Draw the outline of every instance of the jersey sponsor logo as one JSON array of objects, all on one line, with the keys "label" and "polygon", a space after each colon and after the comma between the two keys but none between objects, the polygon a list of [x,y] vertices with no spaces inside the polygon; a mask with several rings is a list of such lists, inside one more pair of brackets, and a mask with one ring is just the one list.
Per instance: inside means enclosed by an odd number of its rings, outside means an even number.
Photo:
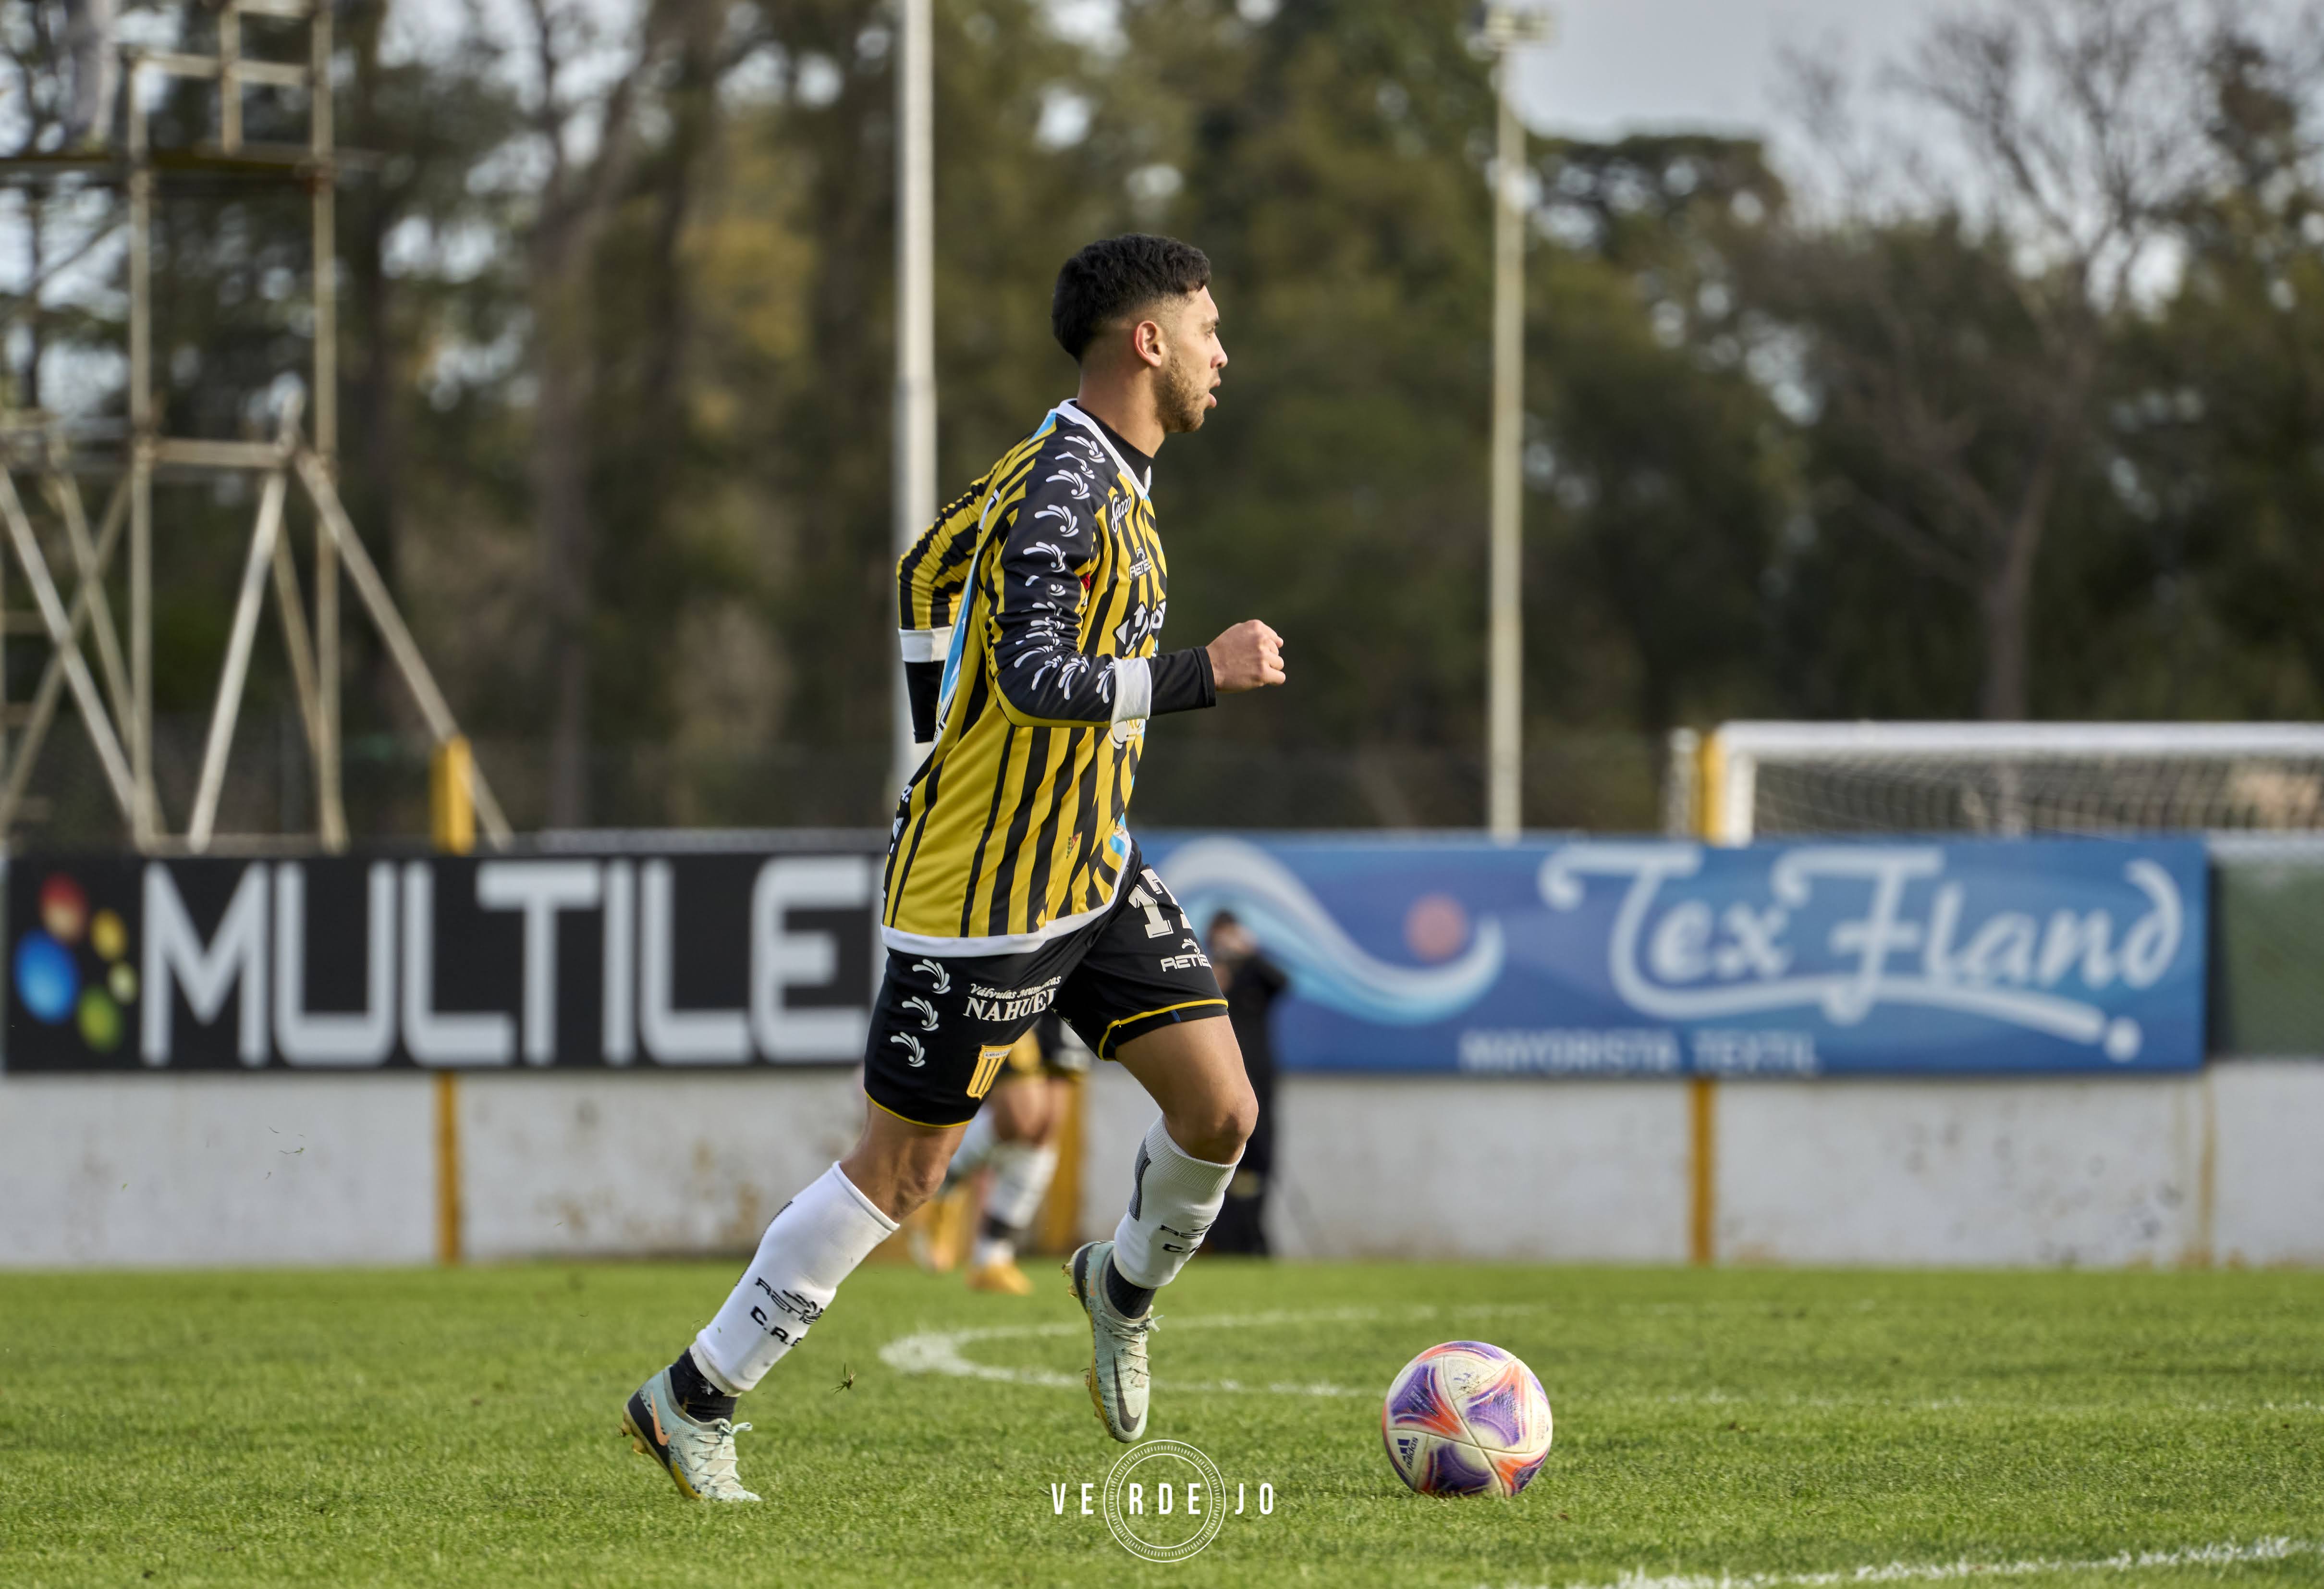
[{"label": "jersey sponsor logo", "polygon": [[906,1063],[912,1067],[924,1067],[926,1063],[925,1048],[918,1038],[908,1033],[899,1033],[890,1036],[889,1043],[906,1049]]},{"label": "jersey sponsor logo", "polygon": [[[1158,637],[1164,620],[1167,599],[1148,605],[1141,603],[1117,625],[1113,633],[1119,651],[1125,655],[1131,654],[1139,642],[1149,636]],[[1136,574],[1146,571],[1141,562],[1141,567],[1134,568],[1130,572]]]},{"label": "jersey sponsor logo", "polygon": [[1167,971],[1187,969],[1197,965],[1208,967],[1213,964],[1206,955],[1199,951],[1159,957],[1158,964],[1161,969]]},{"label": "jersey sponsor logo", "polygon": [[1011,989],[997,989],[972,983],[964,1011],[969,1018],[996,1023],[1017,1021],[1049,1010],[1063,978],[1054,978],[1037,986]]}]

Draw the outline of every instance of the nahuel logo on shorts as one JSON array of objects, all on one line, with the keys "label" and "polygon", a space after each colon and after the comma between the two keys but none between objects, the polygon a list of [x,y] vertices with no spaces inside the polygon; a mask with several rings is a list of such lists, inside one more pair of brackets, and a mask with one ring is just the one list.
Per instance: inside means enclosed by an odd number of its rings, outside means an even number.
[{"label": "nahuel logo on shorts", "polygon": [[[1151,1440],[1127,1450],[1113,1464],[1101,1487],[1088,1483],[1079,1485],[1078,1515],[1101,1515],[1119,1545],[1134,1556],[1159,1565],[1182,1561],[1197,1555],[1213,1540],[1230,1515],[1271,1515],[1276,1501],[1272,1483],[1260,1483],[1255,1502],[1246,1483],[1229,1486],[1207,1455],[1191,1445],[1175,1440]],[[1056,1515],[1066,1516],[1074,1486],[1052,1483],[1051,1500]]]}]

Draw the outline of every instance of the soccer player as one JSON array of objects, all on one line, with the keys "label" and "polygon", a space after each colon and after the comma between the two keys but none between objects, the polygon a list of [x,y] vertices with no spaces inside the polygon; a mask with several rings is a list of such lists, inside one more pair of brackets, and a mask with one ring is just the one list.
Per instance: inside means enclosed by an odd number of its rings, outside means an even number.
[{"label": "soccer player", "polygon": [[1055,1137],[1069,1103],[1073,1077],[1087,1069],[1087,1047],[1068,1041],[1063,1023],[1052,1010],[1014,1045],[983,1107],[964,1132],[936,1196],[907,1227],[914,1259],[924,1268],[946,1273],[958,1263],[973,1190],[969,1178],[983,1169],[991,1175],[964,1280],[970,1289],[1029,1296],[1033,1286],[1016,1263],[1016,1251],[1049,1187],[1058,1162]]},{"label": "soccer player", "polygon": [[1131,235],[1092,244],[1064,264],[1053,293],[1052,331],[1080,368],[1079,388],[943,512],[898,564],[899,624],[917,736],[933,744],[899,800],[884,879],[886,966],[866,1045],[866,1123],[855,1149],[780,1209],[731,1295],[690,1345],[627,1400],[622,1427],[693,1498],[757,1501],[737,1477],[733,1413],[742,1396],[805,1337],[849,1273],[938,1187],[960,1135],[1026,1030],[1054,1007],[1102,1059],[1120,1062],[1160,1107],[1135,1158],[1127,1207],[1113,1237],[1078,1248],[1065,1270],[1093,1332],[1085,1383],[1108,1434],[1132,1442],[1147,1428],[1152,1296],[1177,1275],[1218,1214],[1257,1111],[1213,969],[1184,912],[1132,841],[1125,817],[1148,717],[1285,681],[1281,638],[1261,621],[1244,621],[1201,648],[1159,652],[1167,573],[1149,496],[1153,457],[1167,435],[1201,428],[1227,365],[1205,255],[1169,238]]}]

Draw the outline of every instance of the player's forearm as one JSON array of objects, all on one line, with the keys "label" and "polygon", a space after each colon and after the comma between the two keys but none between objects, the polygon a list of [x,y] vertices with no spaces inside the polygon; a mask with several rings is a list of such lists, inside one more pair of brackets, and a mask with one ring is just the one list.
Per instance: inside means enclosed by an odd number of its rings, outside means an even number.
[{"label": "player's forearm", "polygon": [[1005,718],[1019,727],[1102,728],[1120,720],[1124,688],[1137,689],[1138,680],[1125,674],[1119,660],[1087,657],[1079,652],[1028,650],[998,656],[993,691]]},{"label": "player's forearm", "polygon": [[1207,656],[1197,648],[1147,659],[1093,659],[1076,652],[1065,659],[1018,657],[1015,667],[1005,661],[1000,670],[997,693],[1006,718],[1021,727],[1095,727],[1213,705],[1216,694]]},{"label": "player's forearm", "polygon": [[907,696],[915,742],[924,744],[934,739],[943,668],[942,661],[908,662],[904,666]]},{"label": "player's forearm", "polygon": [[1161,654],[1149,660],[1152,685],[1149,715],[1157,716],[1209,707],[1216,704],[1218,693],[1213,666],[1206,649],[1198,647]]}]

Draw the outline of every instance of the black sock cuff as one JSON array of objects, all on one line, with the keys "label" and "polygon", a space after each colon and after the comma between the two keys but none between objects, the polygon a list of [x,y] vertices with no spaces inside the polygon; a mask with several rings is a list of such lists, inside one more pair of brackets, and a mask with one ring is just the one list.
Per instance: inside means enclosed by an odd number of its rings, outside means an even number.
[{"label": "black sock cuff", "polygon": [[1120,1274],[1109,1255],[1102,1279],[1108,1302],[1118,1314],[1131,1318],[1143,1315],[1150,1306],[1154,1294],[1154,1289],[1134,1286]]},{"label": "black sock cuff", "polygon": [[738,1399],[722,1390],[703,1373],[687,1349],[669,1367],[672,1392],[685,1414],[700,1421],[714,1421],[722,1418],[731,1418]]}]

